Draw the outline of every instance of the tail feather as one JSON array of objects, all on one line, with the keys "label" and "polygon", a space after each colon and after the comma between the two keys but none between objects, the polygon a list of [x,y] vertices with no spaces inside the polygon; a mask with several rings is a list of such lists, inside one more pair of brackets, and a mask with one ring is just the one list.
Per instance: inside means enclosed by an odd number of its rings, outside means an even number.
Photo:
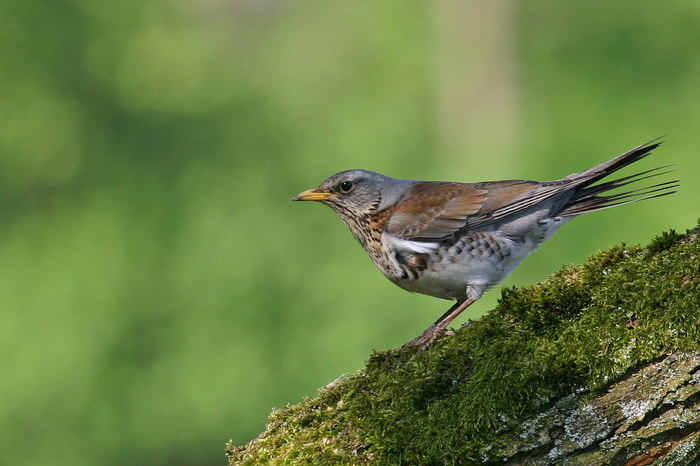
[{"label": "tail feather", "polygon": [[582,172],[574,173],[563,179],[568,180],[579,180],[583,181],[581,186],[588,186],[613,173],[649,155],[655,149],[661,145],[664,141],[660,141],[660,137],[638,146],[620,155],[589,169]]},{"label": "tail feather", "polygon": [[678,180],[673,180],[619,193],[604,195],[603,194],[621,187],[643,180],[671,173],[674,170],[660,171],[670,167],[670,165],[659,167],[617,179],[598,184],[594,184],[616,171],[647,156],[662,143],[657,138],[639,146],[621,155],[588,170],[570,175],[564,179],[574,181],[577,185],[573,194],[557,214],[561,216],[573,216],[639,201],[668,195],[677,192],[672,188],[679,187]]},{"label": "tail feather", "polygon": [[671,166],[671,165],[659,167],[635,174],[614,180],[582,188],[578,188],[573,196],[569,200],[569,204],[585,198],[589,198],[594,195],[622,187],[632,183],[674,172],[676,170],[669,170],[662,172],[657,172]]},{"label": "tail feather", "polygon": [[557,214],[560,216],[575,216],[590,212],[601,210],[638,201],[669,195],[678,192],[675,190],[668,190],[680,185],[675,181],[670,181],[647,187],[607,196],[593,196],[589,198],[585,198],[573,204],[568,204],[562,211]]}]

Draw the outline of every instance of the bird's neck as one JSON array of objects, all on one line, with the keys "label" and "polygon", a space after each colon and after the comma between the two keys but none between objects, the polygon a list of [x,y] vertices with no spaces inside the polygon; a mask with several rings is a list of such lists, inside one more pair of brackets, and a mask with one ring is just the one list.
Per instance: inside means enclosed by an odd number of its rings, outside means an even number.
[{"label": "bird's neck", "polygon": [[354,215],[350,215],[343,212],[339,212],[340,217],[349,229],[357,241],[371,254],[371,248],[369,245],[376,240],[382,240],[376,237],[377,236],[376,232],[373,232],[369,225],[371,214]]},{"label": "bird's neck", "polygon": [[341,218],[357,240],[363,247],[369,255],[374,263],[380,270],[383,274],[392,279],[404,276],[401,266],[389,248],[385,247],[383,233],[385,224],[390,214],[387,210],[378,212],[370,212],[360,215],[349,215],[339,212]]}]

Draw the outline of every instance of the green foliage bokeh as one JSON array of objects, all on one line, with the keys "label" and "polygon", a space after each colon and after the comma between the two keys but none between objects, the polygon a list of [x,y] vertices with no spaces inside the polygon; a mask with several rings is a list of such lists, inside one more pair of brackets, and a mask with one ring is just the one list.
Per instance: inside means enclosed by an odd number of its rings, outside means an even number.
[{"label": "green foliage bokeh", "polygon": [[[661,3],[615,2],[387,2],[375,3],[251,1],[118,2],[5,0],[0,6],[0,194],[3,217],[0,227],[0,368],[0,464],[222,464],[225,441],[243,444],[262,431],[270,408],[301,399],[344,372],[356,371],[371,349],[397,346],[420,333],[449,303],[400,291],[381,276],[333,213],[321,206],[289,203],[290,197],[344,168],[367,168],[397,177],[465,181],[517,178],[554,179],[586,168],[664,133],[667,141],[640,169],[675,163],[682,186],[675,196],[598,213],[571,223],[512,275],[505,285],[530,284],[612,242],[644,242],[663,229],[692,227],[698,215],[700,90],[700,6],[679,0]],[[467,314],[473,318],[490,309],[500,293],[494,289]]]}]

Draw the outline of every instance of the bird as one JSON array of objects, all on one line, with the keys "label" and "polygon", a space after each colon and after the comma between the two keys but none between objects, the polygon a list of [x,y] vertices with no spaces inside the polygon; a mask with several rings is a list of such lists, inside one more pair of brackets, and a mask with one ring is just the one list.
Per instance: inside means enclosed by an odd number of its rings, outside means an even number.
[{"label": "bird", "polygon": [[293,197],[292,201],[315,201],[328,206],[337,213],[369,255],[376,266],[391,282],[408,291],[454,301],[453,305],[420,335],[403,346],[417,346],[420,351],[429,348],[454,319],[488,290],[503,280],[532,252],[551,237],[559,228],[573,218],[583,214],[675,193],[679,180],[668,181],[620,192],[610,192],[629,184],[669,173],[668,165],[607,181],[601,181],[613,173],[647,156],[663,142],[657,138],[587,170],[574,173],[554,181],[505,180],[470,183],[408,180],[392,178],[369,170],[353,169],[339,172],[329,177],[316,188],[304,191]]}]

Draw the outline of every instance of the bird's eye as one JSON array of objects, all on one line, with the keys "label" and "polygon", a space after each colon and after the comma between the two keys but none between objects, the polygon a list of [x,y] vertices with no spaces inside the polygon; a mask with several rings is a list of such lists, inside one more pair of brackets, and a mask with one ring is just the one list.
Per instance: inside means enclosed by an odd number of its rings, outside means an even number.
[{"label": "bird's eye", "polygon": [[348,181],[344,181],[340,183],[339,186],[340,191],[344,192],[345,193],[349,192],[354,186],[354,184],[352,182]]}]

